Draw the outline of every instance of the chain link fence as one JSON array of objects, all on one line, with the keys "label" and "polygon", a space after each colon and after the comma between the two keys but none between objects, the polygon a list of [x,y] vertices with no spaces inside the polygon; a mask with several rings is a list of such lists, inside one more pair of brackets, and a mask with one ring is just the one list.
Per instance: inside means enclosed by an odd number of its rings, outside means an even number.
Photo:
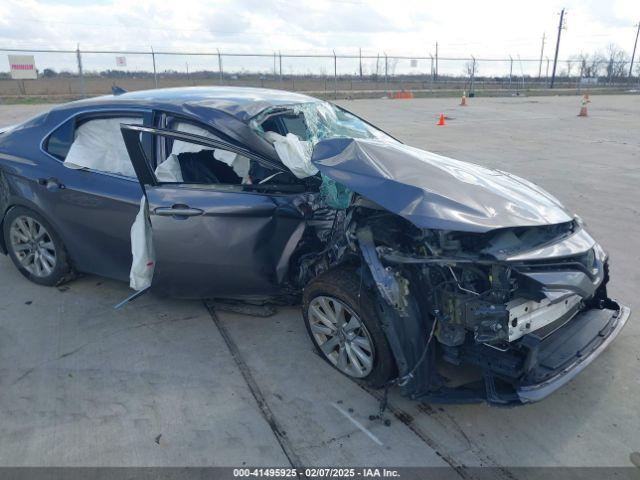
[{"label": "chain link fence", "polygon": [[[185,86],[215,85],[263,87],[303,92],[326,98],[348,98],[384,96],[399,91],[411,91],[417,96],[459,94],[464,90],[470,95],[501,95],[549,89],[553,62],[546,58],[462,58],[374,54],[288,54],[277,52],[270,54],[220,52],[119,51],[0,49],[5,54],[34,55],[39,77],[34,80],[12,80],[5,62],[6,71],[0,70],[0,99],[31,97],[59,100],[110,93],[113,86],[131,90]],[[611,91],[634,90],[640,87],[640,69],[631,70],[629,62],[592,58],[558,60],[554,89],[574,91],[606,89]]]}]

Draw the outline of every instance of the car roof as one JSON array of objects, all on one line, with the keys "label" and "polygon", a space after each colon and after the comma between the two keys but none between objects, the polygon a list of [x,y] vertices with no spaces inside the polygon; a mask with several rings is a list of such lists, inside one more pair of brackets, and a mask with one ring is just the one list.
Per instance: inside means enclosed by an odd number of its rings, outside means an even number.
[{"label": "car roof", "polygon": [[228,114],[245,123],[252,118],[268,108],[298,104],[318,101],[318,99],[305,95],[286,91],[260,88],[217,86],[203,86],[199,87],[185,87],[147,90],[128,92],[118,95],[107,95],[65,104],[56,108],[63,109],[71,106],[78,107],[85,107],[125,104],[129,105],[134,104],[148,105],[152,104],[173,105],[177,107],[198,106],[218,110]]}]

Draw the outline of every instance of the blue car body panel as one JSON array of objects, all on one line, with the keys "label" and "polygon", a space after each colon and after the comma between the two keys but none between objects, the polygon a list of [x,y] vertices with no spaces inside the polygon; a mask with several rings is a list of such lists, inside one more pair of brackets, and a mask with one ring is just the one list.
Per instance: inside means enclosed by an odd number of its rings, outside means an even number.
[{"label": "blue car body panel", "polygon": [[[273,90],[196,87],[133,92],[99,97],[67,103],[31,119],[0,135],[0,214],[3,218],[9,206],[20,205],[36,210],[47,218],[59,234],[67,247],[72,263],[77,270],[126,281],[131,264],[130,229],[139,208],[142,189],[137,179],[102,173],[65,168],[61,160],[47,153],[45,143],[50,134],[66,122],[85,115],[138,114],[145,117],[144,124],[150,126],[154,120],[152,114],[156,112],[200,123],[215,129],[223,140],[249,150],[273,164],[282,165],[272,145],[254,132],[247,123],[251,117],[270,107],[316,101],[312,97]],[[275,272],[263,273],[259,262],[257,268],[266,282],[258,282],[254,287],[274,291]],[[189,296],[207,293],[202,291],[195,292],[186,286],[181,293],[173,288],[172,293],[179,296]],[[159,277],[172,276],[173,270],[159,267]],[[3,238],[0,249],[6,253]],[[228,284],[221,294],[230,291]],[[246,253],[256,246],[254,241]],[[217,194],[224,197],[230,194]]]}]

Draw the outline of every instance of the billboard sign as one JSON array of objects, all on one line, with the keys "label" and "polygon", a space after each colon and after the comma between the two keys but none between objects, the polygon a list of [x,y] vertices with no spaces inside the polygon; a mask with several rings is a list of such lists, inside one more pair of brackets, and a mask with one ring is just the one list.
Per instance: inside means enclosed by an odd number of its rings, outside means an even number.
[{"label": "billboard sign", "polygon": [[116,56],[116,66],[121,67],[126,67],[127,64],[125,56]]},{"label": "billboard sign", "polygon": [[10,71],[12,79],[20,80],[27,79],[37,79],[37,71],[35,65],[35,60],[33,55],[8,55],[8,58],[10,66]]}]

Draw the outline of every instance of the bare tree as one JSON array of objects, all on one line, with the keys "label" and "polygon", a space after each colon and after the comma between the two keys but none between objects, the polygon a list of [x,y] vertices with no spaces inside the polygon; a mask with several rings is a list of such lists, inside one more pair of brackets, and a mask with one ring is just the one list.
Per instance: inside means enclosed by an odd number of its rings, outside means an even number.
[{"label": "bare tree", "polygon": [[395,75],[395,71],[397,67],[399,60],[398,58],[389,58],[388,61],[388,72],[389,76],[393,77]]},{"label": "bare tree", "polygon": [[573,68],[576,64],[576,62],[575,58],[571,57],[566,62],[566,75],[567,77],[571,77],[572,72]]},{"label": "bare tree", "polygon": [[469,78],[473,76],[473,77],[477,76],[478,72],[478,67],[477,63],[472,60],[468,60],[464,65],[463,72],[465,76],[469,77]]},{"label": "bare tree", "polygon": [[627,70],[628,57],[626,52],[615,44],[609,44],[607,47],[607,54],[608,60],[606,69],[608,80],[624,77]]},{"label": "bare tree", "polygon": [[606,61],[601,53],[596,52],[590,55],[586,53],[580,53],[577,57],[579,63],[581,76],[588,78],[598,77],[603,66]]}]

